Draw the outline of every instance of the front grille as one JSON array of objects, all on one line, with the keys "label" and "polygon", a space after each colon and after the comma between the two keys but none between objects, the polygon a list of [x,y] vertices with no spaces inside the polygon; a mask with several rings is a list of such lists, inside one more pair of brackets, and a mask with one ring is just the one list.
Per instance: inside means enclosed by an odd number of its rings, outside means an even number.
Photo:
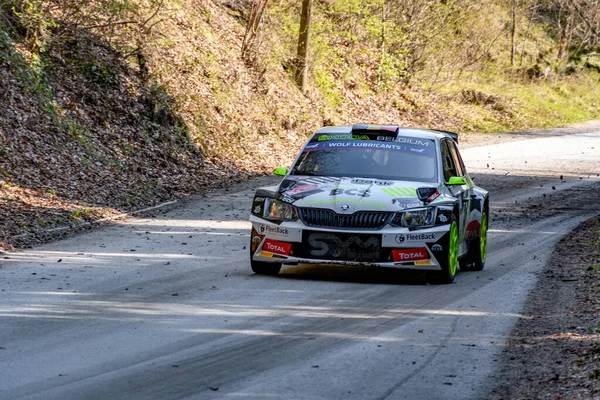
[{"label": "front grille", "polygon": [[299,217],[306,226],[314,227],[348,229],[364,229],[377,230],[382,229],[385,225],[389,223],[392,218],[394,213],[390,212],[368,211],[360,211],[348,215],[338,214],[331,210],[326,209],[308,208],[299,208]]}]

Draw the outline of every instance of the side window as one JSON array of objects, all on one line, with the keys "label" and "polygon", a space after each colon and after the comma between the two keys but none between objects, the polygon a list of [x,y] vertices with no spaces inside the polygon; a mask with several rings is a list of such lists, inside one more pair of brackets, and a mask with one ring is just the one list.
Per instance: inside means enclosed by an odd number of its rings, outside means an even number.
[{"label": "side window", "polygon": [[456,168],[457,175],[456,176],[464,177],[466,175],[466,171],[459,152],[454,142],[448,140],[447,142],[449,146]]},{"label": "side window", "polygon": [[448,146],[448,140],[441,140],[441,153],[443,166],[444,178],[447,183],[452,176],[457,176],[457,172],[455,166],[452,154]]}]

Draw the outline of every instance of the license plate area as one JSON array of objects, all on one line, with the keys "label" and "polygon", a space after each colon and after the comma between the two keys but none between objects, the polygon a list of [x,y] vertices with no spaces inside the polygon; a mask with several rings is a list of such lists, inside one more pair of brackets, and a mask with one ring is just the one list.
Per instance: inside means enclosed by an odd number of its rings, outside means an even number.
[{"label": "license plate area", "polygon": [[382,256],[381,241],[381,235],[374,235],[354,233],[303,231],[303,242],[302,257],[316,259],[367,262],[374,262],[381,261]]}]

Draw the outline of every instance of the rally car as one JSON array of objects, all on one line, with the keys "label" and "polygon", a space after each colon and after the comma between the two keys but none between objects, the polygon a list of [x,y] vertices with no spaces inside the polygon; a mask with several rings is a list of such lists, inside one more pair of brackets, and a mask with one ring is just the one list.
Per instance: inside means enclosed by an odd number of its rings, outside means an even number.
[{"label": "rally car", "polygon": [[353,126],[324,127],[318,130],[303,147],[291,168],[278,168],[273,172],[284,177],[279,186],[258,188],[253,199],[250,220],[252,224],[250,250],[251,269],[257,274],[278,274],[283,264],[327,264],[398,268],[426,271],[429,277],[439,282],[452,283],[459,265],[462,270],[483,270],[486,258],[489,205],[488,192],[474,185],[466,170],[457,146],[458,135],[450,132],[394,126],[357,124]]}]

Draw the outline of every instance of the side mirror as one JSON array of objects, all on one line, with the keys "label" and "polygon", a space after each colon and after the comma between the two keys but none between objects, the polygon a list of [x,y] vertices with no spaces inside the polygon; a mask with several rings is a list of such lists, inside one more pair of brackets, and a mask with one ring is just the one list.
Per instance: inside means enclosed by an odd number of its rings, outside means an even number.
[{"label": "side mirror", "polygon": [[465,178],[453,176],[454,177],[451,177],[447,183],[447,184],[451,186],[456,185],[466,185],[467,183]]},{"label": "side mirror", "polygon": [[283,176],[287,175],[288,169],[284,167],[277,167],[279,168],[275,168],[275,171],[274,169],[273,174],[279,176]]}]

